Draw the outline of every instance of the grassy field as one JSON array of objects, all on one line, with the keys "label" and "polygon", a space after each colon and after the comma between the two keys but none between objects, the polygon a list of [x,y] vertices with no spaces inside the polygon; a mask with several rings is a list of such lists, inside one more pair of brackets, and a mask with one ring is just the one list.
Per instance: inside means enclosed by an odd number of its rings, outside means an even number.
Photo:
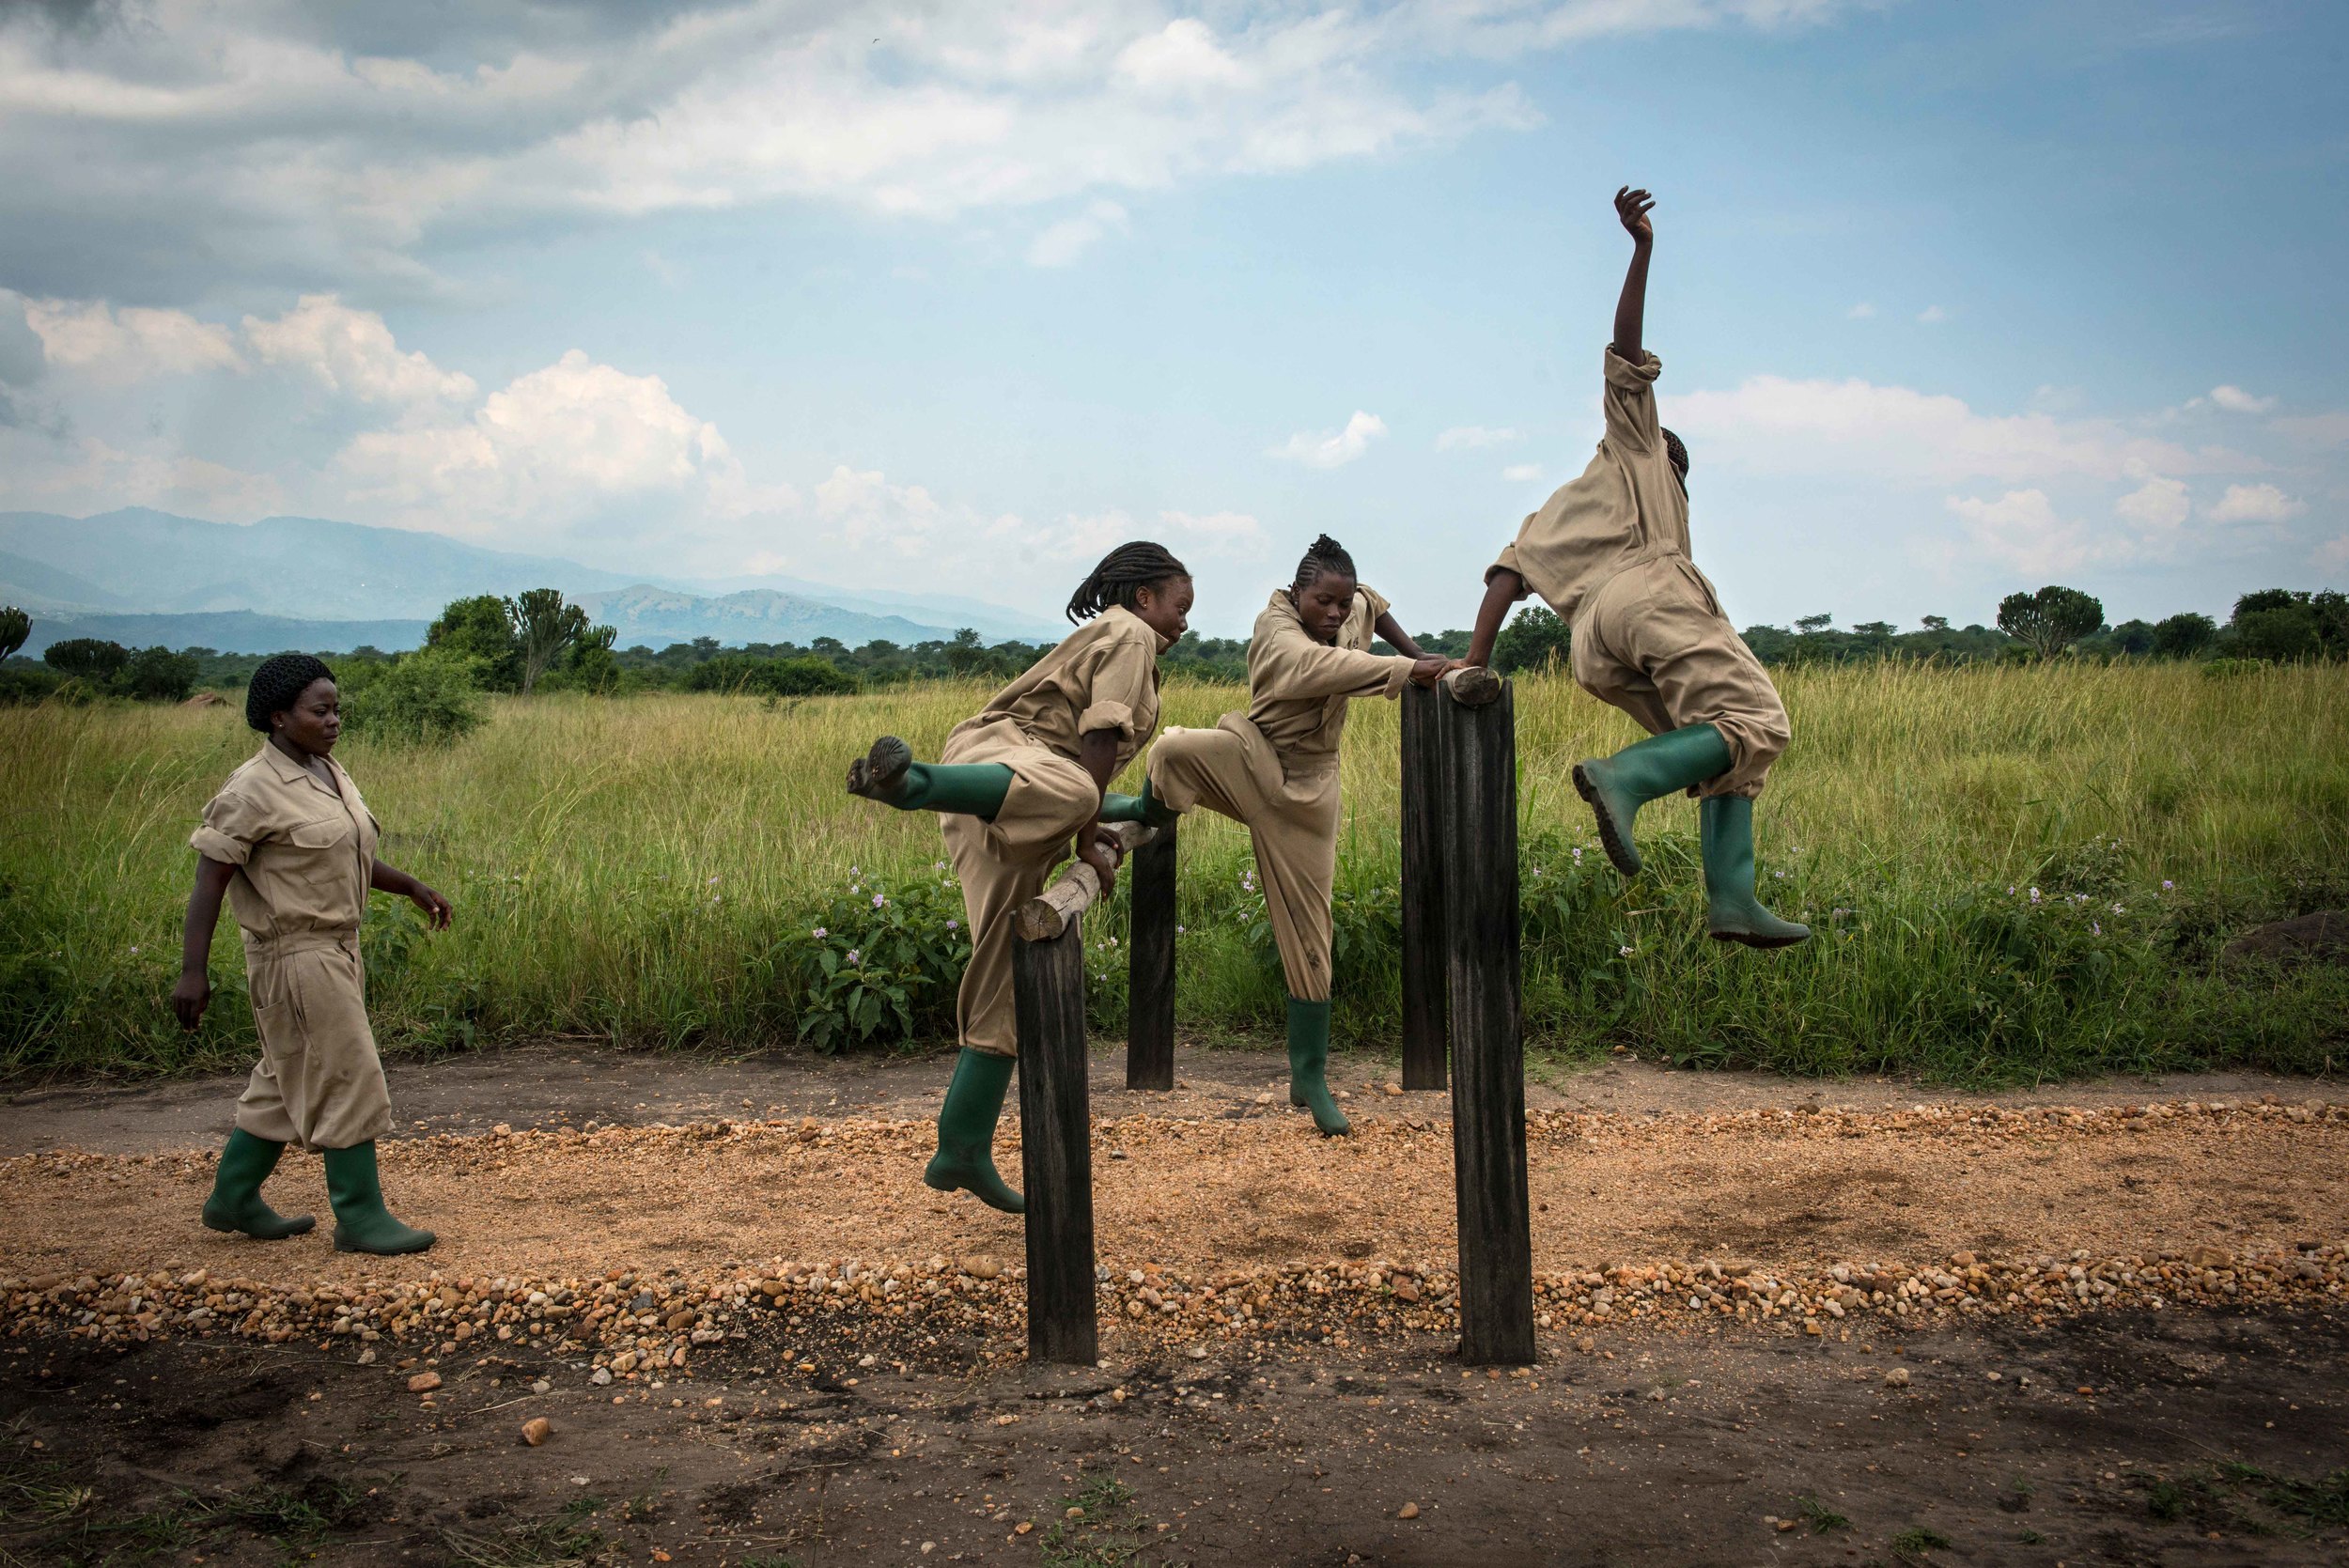
[{"label": "grassy field", "polygon": [[[2231,1063],[2320,1070],[2341,1057],[2349,986],[2341,970],[2222,971],[2217,947],[2251,922],[2349,902],[2349,671],[2288,667],[2213,679],[2183,665],[1937,670],[1890,663],[1781,675],[1797,737],[1758,813],[1768,897],[1821,932],[1789,953],[1759,955],[1704,939],[1690,802],[1660,802],[1641,817],[1651,870],[1629,884],[1607,868],[1564,776],[1573,759],[1634,738],[1630,723],[1552,675],[1519,681],[1528,1022],[1547,1045],[1830,1074],[1892,1067],[1971,1081]],[[485,729],[449,751],[342,750],[386,830],[383,853],[453,898],[457,928],[432,939],[380,895],[366,935],[377,1032],[389,1051],[557,1034],[641,1046],[789,1047],[810,1020],[806,985],[854,947],[890,955],[914,1038],[936,1042],[949,1016],[955,890],[943,885],[936,824],[846,797],[840,774],[878,730],[898,730],[927,755],[985,692],[942,684],[879,695],[769,703],[717,697],[501,700]],[[0,1071],[140,1074],[245,1058],[252,1036],[234,928],[225,926],[213,968],[222,997],[200,1036],[181,1037],[165,1015],[191,862],[184,841],[211,790],[257,744],[233,710],[108,706],[0,710]],[[1347,738],[1339,904],[1340,1033],[1361,1044],[1393,1041],[1397,707],[1358,704]],[[1209,1035],[1278,1027],[1281,986],[1237,827],[1198,817],[1184,832],[1181,1021]],[[1122,1016],[1122,896],[1096,941],[1097,1022]],[[1237,700],[1234,688],[1175,684],[1167,691],[1166,722],[1205,725]],[[869,1002],[834,999],[843,1039],[880,1018],[864,1049],[899,1038],[883,976]]]}]

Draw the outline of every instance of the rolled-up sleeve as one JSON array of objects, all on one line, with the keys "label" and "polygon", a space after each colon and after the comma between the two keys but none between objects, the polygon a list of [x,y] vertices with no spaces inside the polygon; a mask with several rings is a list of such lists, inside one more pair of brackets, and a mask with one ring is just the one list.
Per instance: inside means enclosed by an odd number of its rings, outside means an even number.
[{"label": "rolled-up sleeve", "polygon": [[1631,450],[1646,452],[1660,442],[1660,426],[1653,386],[1660,373],[1660,358],[1644,350],[1638,364],[1626,360],[1610,346],[1604,356],[1605,385],[1603,401],[1607,439]]},{"label": "rolled-up sleeve", "polygon": [[1079,716],[1078,729],[1080,736],[1104,731],[1115,731],[1123,742],[1137,742],[1138,713],[1148,710],[1156,675],[1156,647],[1141,638],[1122,638],[1107,646],[1093,673],[1085,704]]},{"label": "rolled-up sleeve", "polygon": [[[1488,585],[1496,574],[1505,571],[1517,575],[1519,586],[1514,598],[1521,601],[1533,592],[1528,575],[1520,561],[1517,541],[1513,540],[1502,551],[1485,575],[1485,581]],[[1528,525],[1534,520],[1530,516],[1526,520]]]},{"label": "rolled-up sleeve", "polygon": [[237,866],[246,865],[254,848],[267,837],[272,828],[264,810],[241,790],[233,787],[218,793],[207,806],[201,825],[191,835],[190,846],[204,858]]}]

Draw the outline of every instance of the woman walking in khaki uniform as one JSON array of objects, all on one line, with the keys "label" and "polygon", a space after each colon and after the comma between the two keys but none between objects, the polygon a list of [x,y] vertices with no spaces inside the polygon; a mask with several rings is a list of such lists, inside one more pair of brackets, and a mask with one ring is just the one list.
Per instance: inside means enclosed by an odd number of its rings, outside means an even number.
[{"label": "woman walking in khaki uniform", "polygon": [[412,898],[435,930],[447,927],[451,907],[436,892],[375,857],[379,829],[349,774],[330,757],[341,726],[333,672],[315,657],[282,654],[262,663],[247,689],[247,722],[269,738],[211,800],[191,842],[200,858],[183,933],[183,969],[171,1001],[183,1028],[195,1029],[210,1002],[208,955],[225,893],[244,937],[250,995],[261,1047],[202,1217],[207,1227],[271,1240],[306,1233],[314,1220],[274,1213],[259,1193],[288,1142],[322,1152],[338,1250],[388,1255],[421,1251],[433,1244],[434,1234],[402,1225],[383,1205],[374,1143],[390,1126],[389,1094],[366,1012],[358,936],[369,890],[378,889]]},{"label": "woman walking in khaki uniform", "polygon": [[[1170,729],[1151,751],[1144,794],[1130,807],[1111,812],[1157,823],[1202,805],[1247,825],[1285,979],[1292,1104],[1309,1108],[1321,1133],[1336,1136],[1351,1130],[1326,1085],[1332,982],[1332,895],[1340,819],[1339,754],[1348,702],[1356,697],[1396,697],[1408,679],[1429,685],[1454,664],[1423,654],[1390,614],[1389,601],[1358,582],[1354,562],[1325,534],[1306,551],[1292,586],[1275,592],[1254,624],[1248,654],[1250,706],[1222,716],[1215,730]],[[1384,657],[1369,651],[1375,635],[1401,653]]]},{"label": "woman walking in khaki uniform", "polygon": [[1588,468],[1531,515],[1490,569],[1467,663],[1485,664],[1512,603],[1537,592],[1570,627],[1571,670],[1583,689],[1638,720],[1652,737],[1605,759],[1584,759],[1572,771],[1576,787],[1593,809],[1610,860],[1626,876],[1641,870],[1632,822],[1642,803],[1687,788],[1698,795],[1711,936],[1757,947],[1783,947],[1808,939],[1809,927],[1778,918],[1756,898],[1751,810],[1768,770],[1791,738],[1785,709],[1765,670],[1722,613],[1713,586],[1690,559],[1686,448],[1658,420],[1654,391],[1661,361],[1642,348],[1644,296],[1653,240],[1650,194],[1625,188],[1615,195],[1616,213],[1635,243],[1604,363],[1605,436]]},{"label": "woman walking in khaki uniform", "polygon": [[1066,610],[1078,629],[949,735],[939,764],[914,763],[904,740],[885,736],[848,768],[849,792],[904,810],[937,812],[962,890],[973,945],[957,1001],[960,1051],[939,1123],[939,1147],[923,1178],[938,1190],[966,1189],[1003,1212],[1023,1213],[1024,1199],[1001,1180],[990,1149],[1018,1048],[1011,978],[1011,914],[1043,889],[1049,872],[1071,848],[1111,887],[1119,852],[1098,831],[1107,784],[1142,749],[1157,727],[1159,708],[1157,660],[1186,630],[1194,590],[1187,568],[1159,545],[1136,541],[1111,552],[1077,590]]}]

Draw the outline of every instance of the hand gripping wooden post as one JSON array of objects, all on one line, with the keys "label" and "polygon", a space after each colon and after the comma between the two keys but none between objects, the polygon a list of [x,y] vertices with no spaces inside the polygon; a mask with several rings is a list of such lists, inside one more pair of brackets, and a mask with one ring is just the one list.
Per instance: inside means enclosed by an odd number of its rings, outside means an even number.
[{"label": "hand gripping wooden post", "polygon": [[1535,1360],[1520,1014],[1520,945],[1513,691],[1484,670],[1464,670],[1447,677],[1432,704],[1439,737],[1444,994],[1451,1055],[1463,1358],[1473,1364],[1526,1364]]},{"label": "hand gripping wooden post", "polygon": [[[1029,1357],[1034,1360],[1091,1365],[1098,1354],[1081,916],[1102,892],[1092,868],[1076,861],[1040,895],[1014,912],[1014,993],[1019,1049],[1027,1277]],[[1119,824],[1113,831],[1128,851],[1147,841],[1151,831],[1137,824]]]}]

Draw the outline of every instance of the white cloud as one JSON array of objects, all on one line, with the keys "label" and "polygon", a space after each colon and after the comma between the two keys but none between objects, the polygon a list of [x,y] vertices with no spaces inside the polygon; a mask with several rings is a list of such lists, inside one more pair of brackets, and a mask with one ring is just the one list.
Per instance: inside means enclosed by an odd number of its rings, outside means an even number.
[{"label": "white cloud", "polygon": [[1938,324],[1948,319],[1948,313],[1939,304],[1932,304],[1917,315],[1916,321],[1924,324]]},{"label": "white cloud", "polygon": [[2174,530],[2185,521],[2191,509],[2186,485],[2181,480],[2155,476],[2136,489],[2122,496],[2114,504],[2114,513],[2124,520],[2153,531]]},{"label": "white cloud", "polygon": [[1435,442],[1436,450],[1484,449],[1512,442],[1520,439],[1521,432],[1514,427],[1488,427],[1470,426],[1447,428],[1439,435]]},{"label": "white cloud", "polygon": [[257,359],[271,365],[300,367],[325,389],[365,402],[404,405],[471,401],[478,391],[469,375],[441,370],[422,352],[401,353],[382,318],[374,312],[347,307],[334,295],[307,295],[273,321],[248,315],[241,321],[245,336]]},{"label": "white cloud", "polygon": [[1067,266],[1106,234],[1127,232],[1129,215],[1120,204],[1104,200],[1092,203],[1084,214],[1056,222],[1038,234],[1028,248],[1027,258],[1032,265],[1047,268]]},{"label": "white cloud", "polygon": [[1957,397],[1860,380],[1797,380],[1762,375],[1726,392],[1702,390],[1669,399],[1668,422],[1703,454],[1696,459],[1757,474],[1841,476],[1938,484],[1979,478],[2030,485],[2068,475],[2140,482],[2153,475],[2249,471],[2262,465],[2242,453],[2220,447],[2191,448],[2139,433],[2110,418],[2063,418],[2043,411],[2014,415],[1981,415]]},{"label": "white cloud", "polygon": [[2059,573],[2123,553],[2112,540],[2097,538],[2077,521],[2060,517],[2046,493],[2036,488],[2007,492],[1994,500],[1962,497],[1948,497],[1946,507],[1963,520],[1974,555],[2030,577]]},{"label": "white cloud", "polygon": [[1269,541],[1259,520],[1251,514],[1224,511],[1200,515],[1177,510],[1161,510],[1158,515],[1162,532],[1175,539],[1193,542],[1183,547],[1240,560],[1260,559],[1268,553]]},{"label": "white cloud", "polygon": [[2318,544],[2311,554],[2311,560],[2318,569],[2328,572],[2349,570],[2349,533],[2344,533]]},{"label": "white cloud", "polygon": [[2305,509],[2302,503],[2288,496],[2275,485],[2267,483],[2229,485],[2218,502],[2208,509],[2208,517],[2214,521],[2225,523],[2271,523],[2283,521]]},{"label": "white cloud", "polygon": [[1362,456],[1372,440],[1385,436],[1387,427],[1379,416],[1357,410],[1343,429],[1333,434],[1318,435],[1302,432],[1293,435],[1284,445],[1267,450],[1267,456],[1294,460],[1314,468],[1331,469],[1349,463]]},{"label": "white cloud", "polygon": [[1543,473],[1542,466],[1536,462],[1506,466],[1501,472],[1502,479],[1513,482],[1531,482],[1539,480]]},{"label": "white cloud", "polygon": [[130,307],[115,310],[105,303],[53,300],[26,300],[23,306],[26,322],[40,341],[48,364],[80,371],[101,384],[126,384],[158,376],[212,369],[241,370],[246,367],[227,330],[176,310]]},{"label": "white cloud", "polygon": [[2212,389],[2208,396],[2211,402],[2226,411],[2251,414],[2264,413],[2274,410],[2279,400],[2273,396],[2256,396],[2232,384],[2221,384]]},{"label": "white cloud", "polygon": [[1847,319],[1866,319],[1874,318],[1877,313],[1877,308],[1873,303],[1861,302],[1854,304],[1846,311]]}]

